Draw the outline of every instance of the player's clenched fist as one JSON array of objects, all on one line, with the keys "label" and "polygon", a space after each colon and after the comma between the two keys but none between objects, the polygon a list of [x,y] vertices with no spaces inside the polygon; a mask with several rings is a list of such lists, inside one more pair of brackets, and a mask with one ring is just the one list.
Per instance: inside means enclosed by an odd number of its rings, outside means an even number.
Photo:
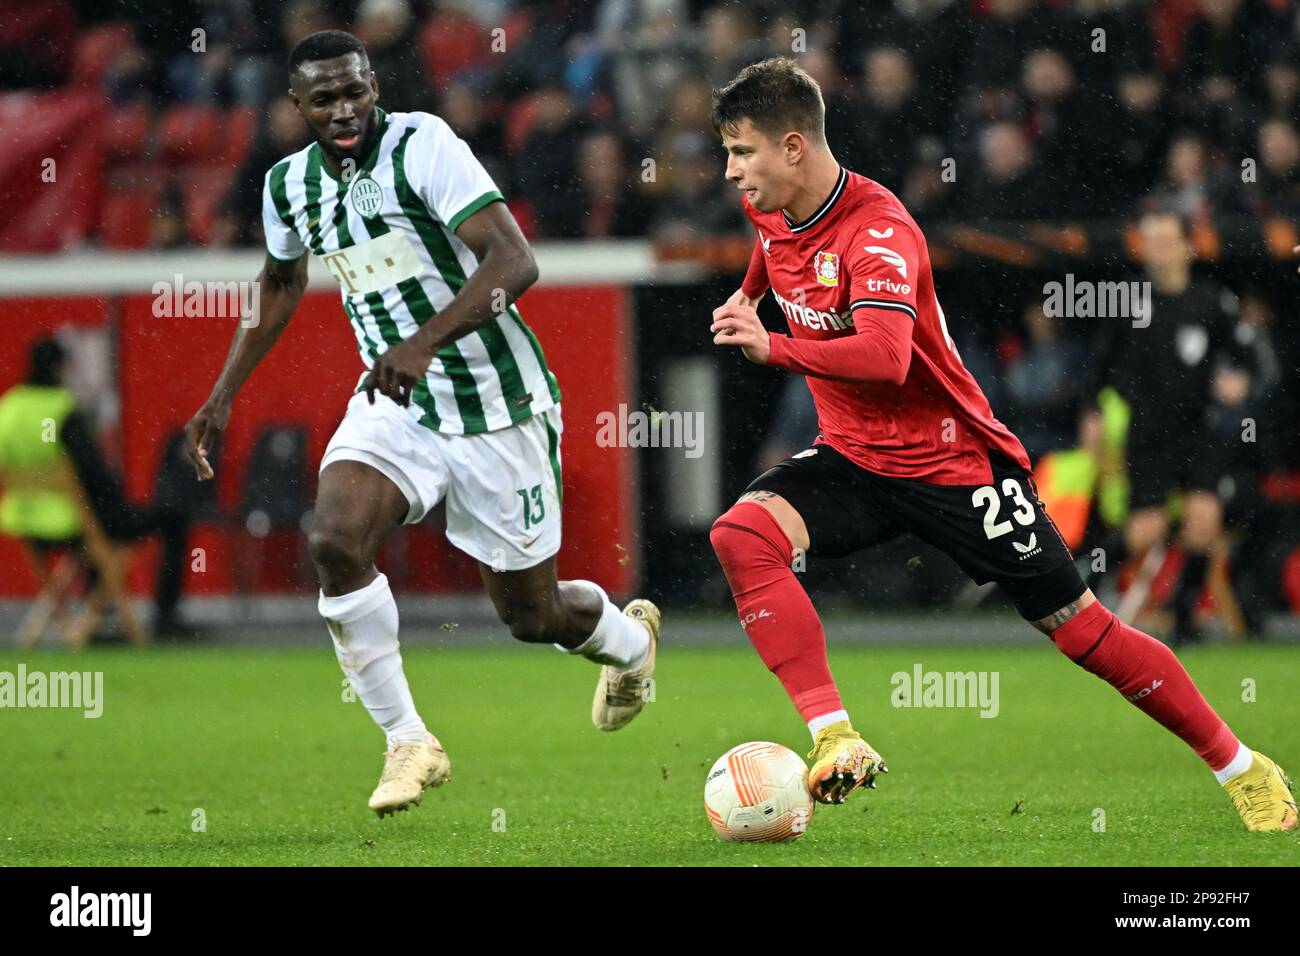
[{"label": "player's clenched fist", "polygon": [[367,394],[370,404],[374,404],[374,393],[378,391],[403,406],[409,406],[413,389],[427,374],[432,358],[419,340],[407,339],[389,349],[377,357],[369,374],[362,384],[362,388]]},{"label": "player's clenched fist", "polygon": [[737,293],[724,305],[714,310],[710,331],[714,333],[714,344],[740,346],[747,359],[758,364],[765,364],[770,354],[770,339],[755,310],[741,294]]}]

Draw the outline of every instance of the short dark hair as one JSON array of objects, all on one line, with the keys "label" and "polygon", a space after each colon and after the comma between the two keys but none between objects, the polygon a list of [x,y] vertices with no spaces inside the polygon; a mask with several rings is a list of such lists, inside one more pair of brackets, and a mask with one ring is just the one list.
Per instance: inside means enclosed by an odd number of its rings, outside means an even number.
[{"label": "short dark hair", "polygon": [[328,30],[314,33],[304,38],[293,48],[288,61],[288,68],[291,76],[302,63],[311,61],[331,59],[353,53],[359,54],[364,65],[369,66],[368,56],[364,44],[355,36],[342,30]]},{"label": "short dark hair", "polygon": [[66,350],[55,338],[47,337],[37,341],[30,347],[28,384],[44,386],[55,386],[60,384],[59,370],[66,358]]},{"label": "short dark hair", "polygon": [[711,119],[715,133],[734,133],[741,119],[747,119],[759,130],[770,137],[777,138],[792,130],[796,130],[824,144],[825,107],[820,88],[814,79],[791,57],[775,57],[753,63],[745,67],[726,85],[713,91]]}]

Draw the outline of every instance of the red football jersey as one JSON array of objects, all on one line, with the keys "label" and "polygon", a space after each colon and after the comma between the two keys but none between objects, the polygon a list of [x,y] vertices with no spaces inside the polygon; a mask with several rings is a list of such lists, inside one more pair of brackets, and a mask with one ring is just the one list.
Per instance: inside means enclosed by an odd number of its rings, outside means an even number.
[{"label": "red football jersey", "polygon": [[864,176],[842,169],[836,187],[819,209],[803,223],[793,223],[783,210],[762,214],[743,198],[744,209],[759,235],[742,291],[753,299],[769,288],[785,314],[793,337],[773,334],[770,365],[805,374],[816,408],[823,441],[869,471],[944,485],[979,485],[993,482],[986,449],[996,449],[1029,471],[1030,463],[1021,442],[993,415],[989,402],[957,354],[936,296],[927,246],[922,232],[893,192]]}]

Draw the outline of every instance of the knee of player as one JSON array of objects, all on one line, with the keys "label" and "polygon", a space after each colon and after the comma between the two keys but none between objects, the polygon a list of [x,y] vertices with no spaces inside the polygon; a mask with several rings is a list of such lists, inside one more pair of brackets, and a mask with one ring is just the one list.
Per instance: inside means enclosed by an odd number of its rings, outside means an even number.
[{"label": "knee of player", "polygon": [[308,534],[308,546],[313,562],[320,568],[335,572],[344,572],[363,568],[366,564],[361,535],[351,530],[335,525],[325,525],[317,524]]},{"label": "knee of player", "polygon": [[743,540],[747,535],[742,515],[736,515],[734,508],[715,519],[710,530],[709,539],[716,556],[724,566],[735,560],[744,553]]},{"label": "knee of player", "polygon": [[503,617],[503,621],[508,627],[512,637],[516,640],[527,643],[549,643],[554,641],[546,614],[539,606],[509,610]]},{"label": "knee of player", "polygon": [[762,505],[742,500],[714,521],[710,531],[710,543],[724,568],[741,563],[751,564],[775,561],[786,565],[790,559],[786,551],[789,546],[785,531]]},{"label": "knee of player", "polygon": [[725,538],[728,532],[725,521],[728,515],[724,514],[715,519],[711,526],[709,534],[710,543],[716,551],[720,545],[725,544]]}]

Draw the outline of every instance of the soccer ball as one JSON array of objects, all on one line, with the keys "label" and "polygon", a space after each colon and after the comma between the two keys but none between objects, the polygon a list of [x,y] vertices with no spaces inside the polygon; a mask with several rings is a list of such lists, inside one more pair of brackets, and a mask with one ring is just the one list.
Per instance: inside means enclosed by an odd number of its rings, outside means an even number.
[{"label": "soccer ball", "polygon": [[781,842],[795,839],[805,831],[813,810],[813,800],[807,786],[808,768],[798,754],[783,746],[769,742],[748,742],[733,748],[716,761],[706,778],[704,800],[709,821],[722,840],[741,842]]}]

